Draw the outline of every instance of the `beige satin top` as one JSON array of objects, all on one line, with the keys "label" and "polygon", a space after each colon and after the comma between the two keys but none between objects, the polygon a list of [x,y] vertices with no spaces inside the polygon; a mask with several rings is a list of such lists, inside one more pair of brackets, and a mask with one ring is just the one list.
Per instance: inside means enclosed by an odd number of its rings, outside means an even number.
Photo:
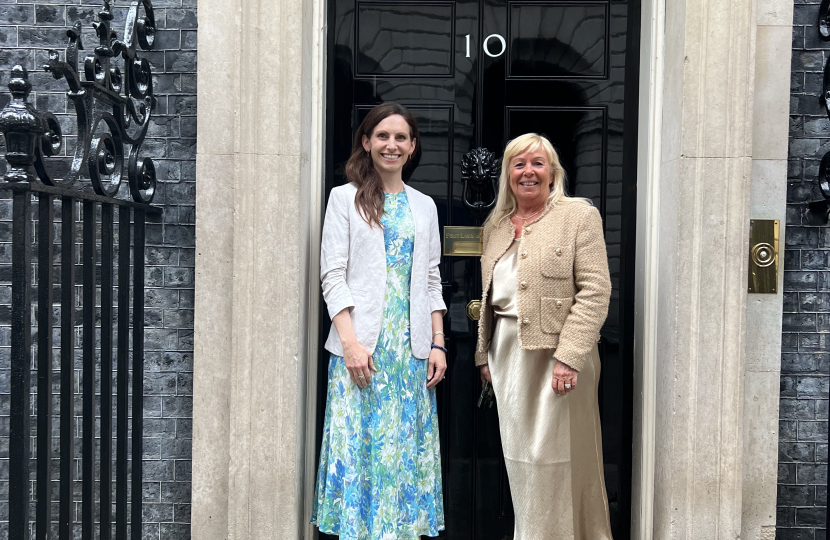
[{"label": "beige satin top", "polygon": [[517,282],[516,276],[518,247],[520,243],[520,239],[515,239],[513,243],[506,253],[499,260],[494,269],[491,304],[495,315],[498,316],[518,318],[518,307],[516,302]]}]

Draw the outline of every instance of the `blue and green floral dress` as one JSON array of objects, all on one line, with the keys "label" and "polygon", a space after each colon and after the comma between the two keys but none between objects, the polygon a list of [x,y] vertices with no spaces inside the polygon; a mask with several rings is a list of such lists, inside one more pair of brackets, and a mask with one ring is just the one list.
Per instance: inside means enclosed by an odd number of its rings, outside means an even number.
[{"label": "blue and green floral dress", "polygon": [[385,240],[387,275],[383,322],[373,360],[375,368],[370,385],[365,389],[359,388],[351,379],[342,357],[331,355],[328,372],[328,391],[323,437],[312,519],[322,532],[339,536],[341,540],[416,540],[421,536],[436,536],[444,527],[439,438],[435,389],[426,389],[428,361],[412,357],[410,339],[410,287],[415,227],[406,192],[386,194],[382,219]]}]

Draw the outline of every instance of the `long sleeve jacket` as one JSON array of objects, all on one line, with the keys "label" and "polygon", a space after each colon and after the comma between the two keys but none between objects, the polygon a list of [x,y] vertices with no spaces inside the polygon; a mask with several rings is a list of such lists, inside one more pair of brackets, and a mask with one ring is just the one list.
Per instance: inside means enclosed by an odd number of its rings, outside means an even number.
[{"label": "long sleeve jacket", "polygon": [[[526,227],[519,248],[517,276],[518,338],[521,349],[552,349],[556,359],[579,371],[583,366],[599,336],[599,332],[607,316],[611,290],[611,284],[601,216],[595,207],[579,201],[564,201],[546,210],[540,219]],[[501,224],[490,225],[484,229],[484,251],[481,259],[483,289],[478,341],[475,359],[477,366],[487,364],[493,323],[493,309],[489,301],[494,267],[513,242],[515,226],[506,218]]]},{"label": "long sleeve jacket", "polygon": [[[349,309],[352,324],[359,343],[371,352],[375,350],[382,322],[387,273],[383,228],[376,225],[372,227],[361,217],[355,206],[356,186],[351,183],[333,189],[330,194],[323,229],[321,253],[321,270],[322,290],[329,314],[332,318],[344,309]],[[415,235],[410,292],[410,336],[413,357],[424,359],[428,358],[432,341],[431,312],[447,310],[443,300],[439,266],[441,250],[436,206],[430,197],[406,185],[407,196],[415,224]],[[333,324],[324,347],[331,353],[342,357],[343,349],[336,329]]]}]

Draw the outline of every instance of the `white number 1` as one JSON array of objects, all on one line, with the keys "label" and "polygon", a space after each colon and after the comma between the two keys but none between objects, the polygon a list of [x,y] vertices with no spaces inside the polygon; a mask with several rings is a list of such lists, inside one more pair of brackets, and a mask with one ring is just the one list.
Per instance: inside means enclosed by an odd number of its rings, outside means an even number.
[{"label": "white number 1", "polygon": [[468,33],[466,36],[466,57],[469,58],[470,56],[470,36]]}]

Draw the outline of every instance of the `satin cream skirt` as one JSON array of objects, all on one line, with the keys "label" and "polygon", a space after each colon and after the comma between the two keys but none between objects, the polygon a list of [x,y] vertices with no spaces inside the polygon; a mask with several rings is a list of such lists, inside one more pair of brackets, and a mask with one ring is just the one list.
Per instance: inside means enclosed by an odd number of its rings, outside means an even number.
[{"label": "satin cream skirt", "polygon": [[597,347],[593,349],[590,360],[579,374],[577,387],[565,396],[556,396],[551,387],[554,364],[551,350],[521,350],[518,343],[516,317],[496,317],[489,364],[498,410],[501,438],[515,514],[514,540],[612,540],[603,469],[602,447],[597,394],[600,365]]}]

